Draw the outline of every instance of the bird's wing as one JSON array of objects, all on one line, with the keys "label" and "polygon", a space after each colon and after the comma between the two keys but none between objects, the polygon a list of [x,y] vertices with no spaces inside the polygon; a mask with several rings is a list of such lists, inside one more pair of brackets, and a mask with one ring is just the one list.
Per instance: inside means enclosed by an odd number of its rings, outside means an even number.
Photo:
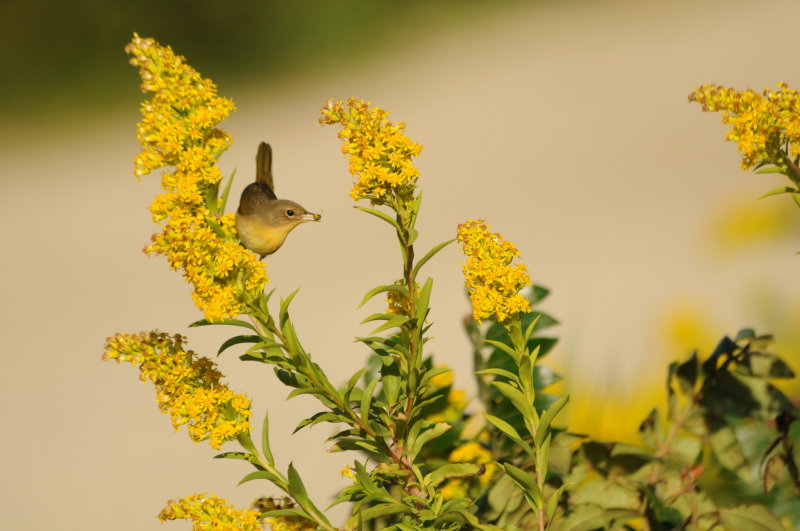
[{"label": "bird's wing", "polygon": [[270,145],[262,141],[258,147],[256,162],[256,182],[260,184],[262,189],[265,189],[271,199],[277,199],[274,190],[274,184],[272,170],[272,150]]}]

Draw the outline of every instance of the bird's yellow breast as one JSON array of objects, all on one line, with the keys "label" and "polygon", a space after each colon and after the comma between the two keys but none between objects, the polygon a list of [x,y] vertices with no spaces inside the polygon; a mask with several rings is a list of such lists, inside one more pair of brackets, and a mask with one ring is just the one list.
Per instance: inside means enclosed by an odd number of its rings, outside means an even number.
[{"label": "bird's yellow breast", "polygon": [[288,233],[294,226],[292,225],[286,225],[270,226],[257,216],[247,216],[236,214],[236,227],[240,239],[248,249],[261,255],[266,255],[275,252],[283,243]]}]

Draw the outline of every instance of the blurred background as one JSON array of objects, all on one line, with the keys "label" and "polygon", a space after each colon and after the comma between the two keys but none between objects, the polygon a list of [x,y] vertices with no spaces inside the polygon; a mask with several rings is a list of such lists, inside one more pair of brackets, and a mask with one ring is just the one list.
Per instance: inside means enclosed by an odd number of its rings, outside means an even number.
[{"label": "blurred background", "polygon": [[[553,290],[542,308],[561,320],[559,346],[545,361],[567,375],[569,428],[603,439],[636,440],[637,423],[661,400],[666,364],[697,349],[706,355],[720,337],[746,326],[777,334],[776,351],[797,363],[800,343],[799,215],[787,197],[756,199],[782,182],[780,176],[759,176],[739,169],[736,146],[726,142],[720,119],[687,102],[689,92],[704,82],[761,90],[782,80],[797,88],[795,28],[800,6],[796,1],[707,0],[369,1],[114,2],[83,0],[68,3],[35,1],[0,3],[0,112],[0,176],[6,199],[0,214],[6,233],[2,255],[0,393],[2,413],[0,512],[7,530],[189,529],[187,522],[160,525],[154,518],[168,499],[208,490],[245,507],[260,494],[277,494],[265,484],[235,485],[249,469],[241,463],[213,461],[214,450],[172,430],[169,418],[158,413],[152,387],[138,381],[135,369],[99,361],[105,336],[156,328],[188,335],[190,348],[212,357],[230,330],[185,328],[199,317],[185,284],[160,257],[148,258],[140,251],[156,228],[146,207],[159,190],[159,176],[133,178],[140,82],[122,50],[134,31],[171,46],[237,104],[238,111],[223,124],[235,143],[220,161],[224,175],[238,169],[232,198],[252,179],[256,144],[263,139],[273,144],[277,193],[324,215],[324,222],[295,230],[280,252],[266,259],[272,286],[283,296],[300,287],[293,315],[305,346],[335,381],[343,381],[363,364],[367,353],[351,339],[366,330],[357,324],[375,308],[355,309],[364,292],[399,275],[399,254],[386,227],[352,208],[349,173],[333,129],[316,123],[323,99],[357,97],[390,110],[392,119],[408,123],[407,134],[425,147],[418,163],[424,197],[418,245],[421,250],[454,236],[457,223],[481,217],[519,247],[535,282]],[[306,396],[285,403],[286,390],[267,367],[242,364],[231,350],[218,359],[230,387],[253,397],[255,425],[269,408],[274,450],[282,467],[293,461],[322,505],[348,481],[338,475],[351,456],[325,453],[326,426],[290,435],[295,424],[316,409]],[[425,268],[434,279],[431,354],[456,369],[456,386],[473,393],[469,348],[459,323],[470,310],[463,292],[459,249],[452,245]]]}]

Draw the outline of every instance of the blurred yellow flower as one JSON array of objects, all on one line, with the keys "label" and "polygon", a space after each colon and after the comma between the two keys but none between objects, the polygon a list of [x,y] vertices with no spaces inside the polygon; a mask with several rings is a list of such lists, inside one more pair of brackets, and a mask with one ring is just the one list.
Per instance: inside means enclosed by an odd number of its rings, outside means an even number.
[{"label": "blurred yellow flower", "polygon": [[518,292],[531,282],[524,264],[510,265],[513,259],[521,255],[513,244],[503,239],[499,233],[491,233],[484,220],[471,220],[458,226],[457,237],[468,260],[463,265],[465,284],[472,303],[474,320],[479,321],[494,316],[500,324],[517,314],[530,311],[530,304],[527,298]]},{"label": "blurred yellow flower", "polygon": [[228,505],[227,500],[211,495],[201,493],[188,496],[179,500],[170,500],[167,505],[157,517],[163,522],[170,520],[193,520],[193,531],[236,531],[240,530],[251,531],[263,528],[258,520],[259,513],[253,510],[241,509],[236,509]]},{"label": "blurred yellow flower", "polygon": [[145,251],[149,254],[164,254],[173,269],[182,271],[186,280],[194,286],[192,298],[208,320],[217,321],[244,312],[243,292],[261,293],[267,281],[265,266],[256,256],[238,244],[233,214],[217,217],[217,191],[221,176],[216,160],[231,144],[230,135],[215,127],[235,108],[231,100],[217,96],[216,87],[211,80],[203,78],[169,47],[160,46],[152,39],[143,39],[135,34],[132,42],[125,47],[132,64],[139,68],[143,92],[153,92],[152,98],[141,105],[142,119],[138,126],[138,134],[143,150],[135,159],[135,174],[140,177],[160,168],[171,167],[161,175],[164,193],[155,198],[150,208],[154,221],[162,224],[162,231],[153,235],[151,244]]},{"label": "blurred yellow flower", "polygon": [[800,155],[800,101],[797,91],[790,89],[785,83],[779,83],[777,90],[766,89],[760,94],[750,90],[741,91],[713,84],[705,84],[699,87],[689,95],[689,100],[699,102],[705,111],[714,111],[723,114],[723,122],[732,126],[725,138],[737,143],[742,158],[741,165],[745,170],[766,162],[786,169],[787,163],[786,156],[795,157]]},{"label": "blurred yellow flower", "polygon": [[186,424],[190,438],[196,442],[208,439],[212,448],[219,449],[224,442],[236,439],[238,435],[249,431],[250,401],[245,395],[236,394],[220,381],[222,374],[218,371],[214,362],[204,357],[197,357],[193,351],[183,349],[183,338],[179,335],[171,336],[165,333],[152,331],[135,334],[121,334],[108,338],[102,359],[139,365],[140,379],[151,381],[156,387],[159,409],[164,413],[170,413],[175,430]]},{"label": "blurred yellow flower", "polygon": [[349,172],[358,178],[350,194],[354,200],[369,199],[374,204],[408,203],[412,198],[419,172],[413,165],[412,159],[420,154],[422,147],[404,135],[405,124],[401,122],[395,123],[387,120],[388,112],[377,107],[371,107],[369,102],[359,101],[351,98],[346,101],[327,100],[321,111],[320,124],[340,124],[342,128],[338,134],[339,138],[343,140],[342,152],[349,157]]}]

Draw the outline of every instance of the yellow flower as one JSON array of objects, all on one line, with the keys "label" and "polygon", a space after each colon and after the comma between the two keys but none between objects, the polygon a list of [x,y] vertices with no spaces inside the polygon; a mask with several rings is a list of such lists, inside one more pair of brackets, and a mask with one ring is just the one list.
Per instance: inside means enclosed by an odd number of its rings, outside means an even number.
[{"label": "yellow flower", "polygon": [[340,472],[340,474],[342,478],[347,477],[351,479],[355,479],[355,475],[351,467],[349,466],[344,466]]},{"label": "yellow flower", "polygon": [[359,101],[351,98],[346,101],[327,100],[321,111],[320,124],[340,124],[342,128],[337,136],[343,140],[342,153],[349,156],[349,172],[358,178],[350,194],[354,200],[369,199],[372,204],[390,204],[394,202],[407,203],[412,200],[419,172],[412,164],[412,159],[420,154],[422,147],[404,135],[405,124],[401,122],[394,123],[386,119],[388,112],[377,107],[371,107],[369,102]]},{"label": "yellow flower", "polygon": [[194,352],[183,349],[183,338],[179,335],[171,336],[165,333],[152,331],[135,334],[118,334],[107,341],[102,359],[129,362],[140,367],[140,379],[151,381],[156,387],[158,404],[161,411],[170,414],[175,430],[185,424],[191,439],[197,442],[208,439],[212,448],[219,449],[224,442],[236,439],[238,435],[249,431],[250,401],[245,395],[235,394],[225,385],[220,382],[222,375],[210,359],[196,356]]},{"label": "yellow flower", "polygon": [[192,519],[194,531],[236,531],[240,530],[251,531],[263,528],[258,520],[259,513],[253,510],[241,509],[236,509],[228,505],[227,500],[213,495],[202,493],[188,496],[179,500],[170,500],[167,505],[158,516],[160,521]]},{"label": "yellow flower", "polygon": [[135,174],[140,177],[160,168],[171,168],[162,174],[163,193],[155,198],[150,208],[154,221],[162,225],[161,232],[153,235],[151,245],[144,250],[147,254],[164,254],[173,269],[182,271],[186,280],[194,286],[192,298],[208,320],[215,321],[238,315],[244,311],[243,299],[246,291],[253,295],[262,293],[267,281],[265,266],[256,256],[238,244],[233,213],[219,217],[213,214],[217,205],[217,188],[222,177],[216,161],[231,143],[231,136],[216,127],[234,108],[233,101],[218,96],[213,81],[204,78],[168,47],[159,46],[154,40],[136,36],[126,48],[131,64],[139,68],[143,92],[153,92],[152,98],[141,105],[142,119],[138,126],[138,134],[143,150],[135,159]]},{"label": "yellow flower", "polygon": [[772,164],[786,170],[788,157],[800,156],[800,99],[797,91],[790,89],[785,83],[779,83],[776,91],[766,89],[760,94],[750,90],[740,92],[723,86],[706,84],[699,87],[689,95],[689,100],[700,103],[704,111],[720,112],[723,116],[723,122],[732,126],[725,138],[737,143],[742,158],[741,166],[746,169],[765,163]]},{"label": "yellow flower", "polygon": [[524,287],[530,284],[530,279],[524,264],[511,265],[512,260],[520,254],[513,244],[503,239],[500,234],[489,232],[489,226],[482,220],[471,220],[458,226],[457,238],[467,259],[463,266],[466,287],[472,303],[474,319],[479,322],[483,319],[494,317],[498,322],[503,323],[517,314],[530,311],[530,304],[526,297],[518,292]]}]

